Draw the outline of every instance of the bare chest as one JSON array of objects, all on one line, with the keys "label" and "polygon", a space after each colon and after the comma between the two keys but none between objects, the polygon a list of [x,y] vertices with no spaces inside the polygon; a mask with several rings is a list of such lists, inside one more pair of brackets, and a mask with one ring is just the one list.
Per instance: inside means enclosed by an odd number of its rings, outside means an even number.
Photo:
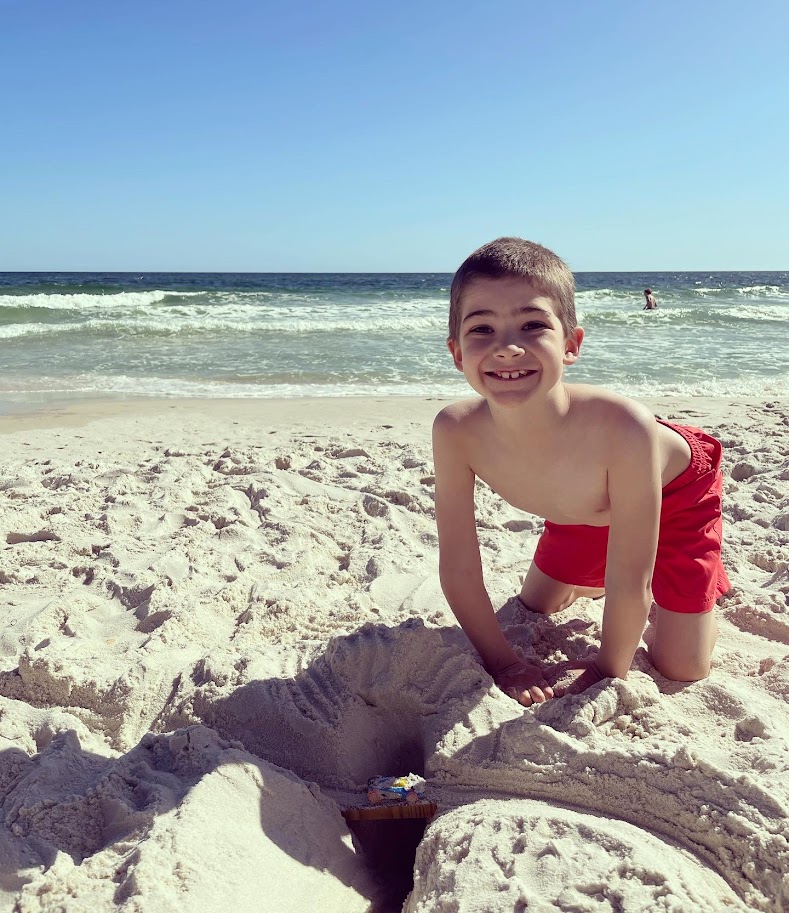
[{"label": "bare chest", "polygon": [[486,448],[479,453],[476,466],[472,466],[477,476],[485,482],[502,498],[516,508],[560,524],[582,524],[603,526],[609,524],[610,506],[607,489],[607,474],[601,459],[590,459],[587,446],[587,453],[580,448],[570,449],[547,458],[536,459],[516,450],[498,451]]}]

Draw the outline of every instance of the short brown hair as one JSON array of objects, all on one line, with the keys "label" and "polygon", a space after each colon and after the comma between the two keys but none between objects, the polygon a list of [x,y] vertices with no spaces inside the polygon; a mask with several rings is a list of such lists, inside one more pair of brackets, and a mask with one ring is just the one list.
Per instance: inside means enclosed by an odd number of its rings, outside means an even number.
[{"label": "short brown hair", "polygon": [[577,326],[574,298],[575,285],[573,275],[566,263],[550,250],[537,243],[515,237],[503,237],[487,243],[472,253],[461,265],[454,276],[450,292],[449,337],[456,340],[459,336],[463,293],[476,279],[483,278],[496,279],[521,278],[533,285],[555,302],[559,319],[566,337],[570,335]]}]

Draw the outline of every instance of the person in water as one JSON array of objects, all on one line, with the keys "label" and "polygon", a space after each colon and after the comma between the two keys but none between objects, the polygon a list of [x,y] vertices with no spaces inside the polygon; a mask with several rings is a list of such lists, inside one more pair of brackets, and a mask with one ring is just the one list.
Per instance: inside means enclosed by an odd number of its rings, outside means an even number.
[{"label": "person in water", "polygon": [[650,288],[644,289],[644,294],[646,301],[644,310],[658,309],[658,305],[656,300]]}]

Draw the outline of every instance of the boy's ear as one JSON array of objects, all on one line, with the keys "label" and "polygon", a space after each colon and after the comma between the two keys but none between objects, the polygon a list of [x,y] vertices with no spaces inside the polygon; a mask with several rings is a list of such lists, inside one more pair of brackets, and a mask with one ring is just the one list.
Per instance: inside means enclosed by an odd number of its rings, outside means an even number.
[{"label": "boy's ear", "polygon": [[452,356],[455,366],[459,371],[463,372],[462,361],[462,355],[459,342],[451,337],[447,338],[447,346]]},{"label": "boy's ear", "polygon": [[563,361],[563,365],[571,365],[575,363],[580,355],[580,351],[584,336],[584,330],[580,327],[576,327],[567,339],[565,343],[565,351]]}]

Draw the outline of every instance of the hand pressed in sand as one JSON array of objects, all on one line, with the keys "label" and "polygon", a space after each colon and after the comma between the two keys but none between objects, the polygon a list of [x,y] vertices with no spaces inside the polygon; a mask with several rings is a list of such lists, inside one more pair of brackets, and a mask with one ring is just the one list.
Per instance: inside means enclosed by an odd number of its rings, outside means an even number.
[{"label": "hand pressed in sand", "polygon": [[554,696],[554,691],[547,681],[542,669],[539,665],[528,663],[520,659],[508,665],[491,673],[495,683],[501,690],[524,706],[530,706],[534,703],[541,703]]},{"label": "hand pressed in sand", "polygon": [[550,682],[556,697],[578,694],[608,677],[598,668],[595,659],[589,660],[572,660],[557,664],[548,671],[547,678]]}]

